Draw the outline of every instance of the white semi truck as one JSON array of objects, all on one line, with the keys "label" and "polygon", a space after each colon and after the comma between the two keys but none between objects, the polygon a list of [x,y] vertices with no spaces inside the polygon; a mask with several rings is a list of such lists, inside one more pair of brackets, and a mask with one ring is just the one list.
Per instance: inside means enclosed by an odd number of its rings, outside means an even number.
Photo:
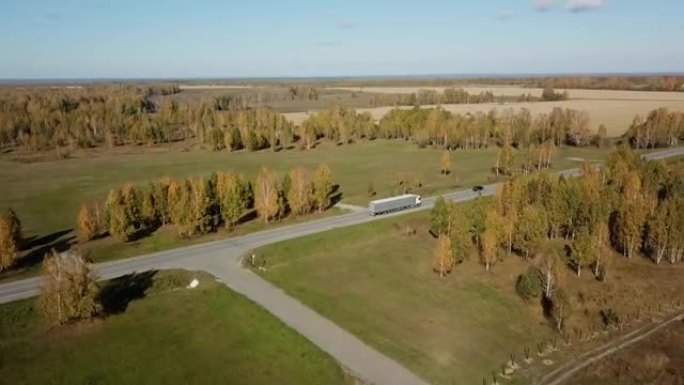
[{"label": "white semi truck", "polygon": [[406,194],[405,195],[397,196],[371,201],[368,208],[370,215],[378,215],[412,208],[421,206],[422,200],[420,195]]}]

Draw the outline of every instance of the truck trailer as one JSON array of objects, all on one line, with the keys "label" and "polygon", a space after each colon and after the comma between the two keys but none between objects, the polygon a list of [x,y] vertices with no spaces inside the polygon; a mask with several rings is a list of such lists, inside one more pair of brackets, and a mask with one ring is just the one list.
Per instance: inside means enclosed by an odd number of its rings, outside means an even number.
[{"label": "truck trailer", "polygon": [[405,195],[397,196],[371,201],[368,206],[369,214],[373,216],[412,208],[420,206],[422,202],[421,195],[406,194]]}]

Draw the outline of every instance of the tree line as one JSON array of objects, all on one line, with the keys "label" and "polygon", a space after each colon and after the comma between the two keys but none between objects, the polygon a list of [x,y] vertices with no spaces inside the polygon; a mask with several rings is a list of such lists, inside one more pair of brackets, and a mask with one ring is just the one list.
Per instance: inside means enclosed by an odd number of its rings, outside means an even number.
[{"label": "tree line", "polygon": [[269,147],[276,148],[292,140],[293,125],[281,115],[267,108],[247,109],[227,109],[216,100],[182,101],[166,97],[156,99],[151,96],[160,91],[122,86],[116,87],[112,86],[107,88],[11,90],[0,93],[0,147],[19,146],[28,150],[44,150],[58,148],[74,149],[101,146],[112,147],[126,144],[149,145],[179,141],[195,138],[215,149],[221,148],[256,150]]},{"label": "tree line", "polygon": [[586,112],[556,107],[549,114],[543,113],[533,117],[528,109],[523,108],[515,112],[512,108],[499,112],[493,108],[487,113],[479,112],[472,114],[455,114],[438,107],[430,109],[415,108],[411,109],[393,109],[382,118],[378,124],[376,137],[412,140],[420,147],[433,146],[448,149],[482,149],[494,144],[501,146],[508,144],[523,150],[533,144],[540,145],[549,141],[558,146],[565,144],[576,146],[585,146],[600,142],[605,136],[605,126],[594,134],[589,127],[589,118]]},{"label": "tree line", "polygon": [[450,104],[470,104],[491,103],[495,101],[495,95],[490,91],[484,91],[476,94],[472,94],[461,88],[446,88],[441,92],[430,89],[422,89],[417,92],[402,94],[388,94],[376,93],[371,96],[371,106],[416,106],[427,105]]},{"label": "tree line", "polygon": [[622,147],[610,155],[604,167],[600,168],[587,162],[583,163],[581,176],[577,178],[559,178],[543,173],[519,176],[501,184],[492,202],[480,199],[468,207],[438,199],[431,213],[430,223],[431,231],[438,239],[435,249],[434,270],[441,276],[449,275],[457,262],[466,260],[474,250],[487,271],[504,257],[518,255],[531,263],[529,272],[520,276],[515,289],[525,299],[541,298],[547,312],[561,330],[569,312],[571,303],[562,288],[566,270],[572,269],[579,278],[584,268],[590,268],[598,280],[606,281],[608,272],[608,254],[611,249],[631,259],[641,253],[656,263],[666,260],[674,264],[682,261],[684,250],[684,189],[681,162],[667,164],[660,161],[646,161],[630,149]]},{"label": "tree line", "polygon": [[77,234],[83,243],[108,233],[119,240],[125,242],[154,231],[159,227],[174,224],[180,236],[192,236],[216,231],[221,225],[230,229],[251,218],[249,213],[254,213],[266,223],[283,218],[288,215],[304,215],[315,211],[323,211],[330,207],[336,187],[333,182],[331,171],[326,164],[321,164],[311,177],[306,169],[299,167],[293,169],[281,179],[274,171],[263,167],[252,182],[241,174],[233,172],[216,172],[207,178],[203,177],[180,179],[165,178],[142,187],[129,183],[117,189],[112,189],[103,205],[83,205],[77,217]]},{"label": "tree line", "polygon": [[671,112],[665,108],[660,108],[651,111],[644,120],[639,114],[634,119],[624,136],[631,146],[637,149],[678,146],[679,141],[684,140],[684,112]]},{"label": "tree line", "polygon": [[[344,79],[324,82],[327,86],[336,87],[360,87],[405,86],[421,87],[429,86],[436,87],[440,86],[453,87],[466,86],[474,84],[523,86],[531,88],[544,88],[549,87],[559,89],[598,89],[644,91],[684,91],[684,75],[637,75],[625,76],[621,75],[615,76],[608,75],[604,76],[578,75],[580,76],[551,76],[521,77],[517,76],[503,77],[451,78],[442,78],[436,77],[430,78],[358,79]],[[322,83],[308,83],[313,85]]]},{"label": "tree line", "polygon": [[[449,149],[483,149],[493,143],[502,146],[506,143],[521,149],[551,141],[556,147],[563,144],[582,146],[601,143],[606,137],[606,128],[602,124],[595,133],[589,129],[589,116],[584,112],[568,109],[554,108],[550,113],[533,116],[528,109],[481,112],[456,115],[441,108],[392,109],[377,124],[368,112],[358,113],[353,109],[336,105],[312,115],[297,126],[275,111],[265,107],[251,108],[238,108],[221,98],[196,101],[153,96],[176,92],[175,88],[135,88],[128,85],[108,88],[11,90],[0,93],[0,147],[17,146],[30,150],[64,149],[69,150],[99,146],[148,145],[195,139],[213,150],[254,151],[269,148],[275,151],[295,147],[310,149],[321,139],[343,144],[362,139],[372,140],[378,138],[411,140],[421,147],[434,146]],[[636,148],[675,145],[684,135],[682,114],[659,109],[650,113],[645,121],[637,117],[628,130],[627,139]],[[472,101],[465,91],[448,89],[439,97],[448,103],[460,100]],[[295,88],[294,94],[307,93],[307,88]],[[559,95],[550,90],[548,97],[555,98]]]}]

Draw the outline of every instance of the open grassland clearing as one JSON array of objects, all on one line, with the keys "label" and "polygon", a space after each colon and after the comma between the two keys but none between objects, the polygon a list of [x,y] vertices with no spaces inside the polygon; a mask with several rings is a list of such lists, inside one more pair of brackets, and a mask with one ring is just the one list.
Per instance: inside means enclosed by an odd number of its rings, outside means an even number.
[{"label": "open grassland clearing", "polygon": [[[619,319],[631,320],[641,311],[642,322],[658,306],[681,297],[684,283],[680,278],[684,268],[680,265],[656,265],[640,256],[630,260],[613,253],[605,257],[610,269],[607,282],[599,282],[588,273],[577,279],[569,265],[565,269],[563,285],[572,303],[566,331],[572,342],[572,347],[565,347],[560,336],[553,331],[553,322],[543,316],[541,305],[537,302],[526,303],[515,294],[516,277],[537,261],[526,262],[519,256],[503,257],[488,274],[474,253],[466,262],[457,265],[449,276],[440,279],[431,269],[436,241],[428,232],[428,213],[417,213],[301,238],[267,246],[256,251],[258,257],[265,261],[266,270],[258,273],[314,309],[433,383],[442,384],[480,383],[483,377],[490,379],[493,371],[497,373],[513,352],[520,363],[525,348],[530,349],[535,361],[533,366],[513,378],[524,384],[528,375],[537,377],[591,346],[594,338],[615,333],[615,325],[606,325],[602,314],[611,309]],[[562,351],[545,358],[536,357],[539,342],[555,340]]]},{"label": "open grassland clearing", "polygon": [[[338,230],[267,246],[256,251],[266,262],[266,270],[259,273],[317,311],[431,382],[441,384],[477,383],[509,358],[511,353],[532,345],[548,335],[549,331],[540,316],[524,305],[507,285],[515,279],[515,272],[521,268],[516,260],[507,261],[493,274],[485,274],[483,269],[472,261],[459,266],[451,276],[440,280],[432,271],[432,248],[434,241],[427,231],[426,213],[420,213]],[[416,228],[416,234],[410,236],[404,231],[406,227]]]},{"label": "open grassland clearing", "polygon": [[[107,150],[86,151],[81,154],[75,153],[73,158],[57,161],[17,162],[11,153],[0,156],[0,185],[2,189],[0,196],[0,207],[12,207],[18,214],[24,225],[25,234],[29,236],[42,236],[73,228],[80,205],[86,203],[103,202],[109,190],[129,182],[142,184],[168,176],[180,178],[206,176],[215,171],[230,170],[241,172],[253,179],[261,167],[269,167],[281,175],[295,167],[305,167],[311,172],[321,163],[326,163],[331,168],[334,182],[339,184],[343,202],[365,206],[369,200],[368,187],[372,183],[377,197],[388,196],[401,192],[396,183],[397,174],[418,177],[422,185],[416,192],[427,195],[486,182],[492,176],[491,169],[495,164],[498,150],[495,146],[485,150],[452,152],[452,175],[444,176],[439,173],[439,161],[442,151],[434,149],[418,149],[414,144],[403,141],[377,140],[342,146],[324,143],[311,150],[303,151],[216,152],[198,150],[189,152],[176,148],[166,151],[123,153],[119,149],[111,155]],[[598,160],[603,159],[606,149],[562,147],[555,153],[554,170],[577,167],[579,163],[572,158]]]},{"label": "open grassland clearing", "polygon": [[[586,100],[572,99],[572,100],[549,102],[527,102],[504,104],[496,103],[441,105],[442,108],[453,113],[463,114],[481,112],[486,113],[493,109],[500,113],[504,110],[510,108],[517,111],[523,108],[529,109],[533,116],[542,113],[550,113],[556,107],[572,109],[587,112],[589,116],[589,126],[594,133],[602,123],[607,127],[607,134],[612,137],[620,136],[625,132],[637,114],[645,117],[650,111],[662,107],[675,111],[684,111],[684,99],[663,101],[659,100]],[[379,120],[394,108],[408,109],[414,107],[408,106],[399,107],[358,108],[357,112],[369,112],[375,121]],[[299,124],[309,116],[310,112],[293,112],[284,115],[295,124]],[[429,108],[437,106],[422,106],[422,108]]]},{"label": "open grassland clearing", "polygon": [[[189,383],[272,384],[353,384],[334,360],[258,306],[222,285],[206,274],[181,271],[162,271],[118,278],[104,284],[103,306],[112,313],[106,318],[53,328],[46,325],[38,311],[35,299],[0,305],[0,379],[7,384],[162,384]],[[185,290],[185,286],[195,276],[200,282],[199,287]]]}]

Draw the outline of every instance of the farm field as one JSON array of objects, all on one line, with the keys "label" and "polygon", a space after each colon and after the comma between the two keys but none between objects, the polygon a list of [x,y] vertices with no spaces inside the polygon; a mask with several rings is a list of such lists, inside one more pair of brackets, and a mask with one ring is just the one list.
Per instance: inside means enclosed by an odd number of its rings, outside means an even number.
[{"label": "farm field", "polygon": [[[353,380],[346,375],[334,360],[257,305],[230,290],[206,274],[183,271],[162,271],[117,279],[104,284],[109,293],[103,303],[113,314],[106,318],[50,329],[38,312],[35,299],[0,305],[0,376],[5,384],[161,384],[184,383],[277,384],[352,384]],[[195,276],[201,282],[196,289],[185,289],[185,285]]]},{"label": "farm field", "polygon": [[[471,104],[441,105],[441,107],[450,112],[462,114],[480,112],[487,112],[494,109],[499,112],[511,108],[517,111],[522,108],[527,108],[534,115],[542,113],[550,113],[552,109],[556,107],[573,109],[588,112],[590,121],[590,128],[595,131],[601,123],[605,125],[609,136],[616,137],[624,133],[638,113],[643,117],[653,110],[662,107],[675,111],[684,111],[684,96],[680,93],[674,93],[682,99],[662,100],[599,99],[593,100],[571,99],[566,101],[544,102],[526,102],[505,104],[495,103]],[[357,112],[369,112],[375,120],[379,120],[391,110],[397,108],[407,109],[414,107],[408,106],[395,107],[385,106],[387,107],[365,108],[357,109]],[[284,115],[297,125],[309,117],[309,112],[292,112]],[[422,108],[428,108],[436,106],[422,106]],[[653,91],[646,94],[653,94]]]},{"label": "farm field", "polygon": [[373,94],[362,92],[356,92],[338,89],[317,89],[318,98],[314,100],[297,99],[291,100],[287,97],[288,88],[281,86],[259,85],[234,85],[198,84],[196,85],[179,85],[181,92],[169,97],[174,100],[191,100],[198,101],[223,97],[254,96],[258,93],[280,95],[282,99],[263,101],[263,105],[282,113],[325,109],[332,105],[342,105],[354,108],[360,108],[372,106]]},{"label": "farm field", "polygon": [[[494,165],[497,154],[496,148],[479,151],[456,151],[452,153],[452,175],[443,177],[439,172],[439,157],[443,151],[432,149],[419,149],[409,142],[376,140],[372,142],[362,142],[346,146],[335,146],[327,142],[310,151],[291,150],[275,153],[268,151],[245,153],[214,152],[201,150],[185,151],[175,147],[147,151],[142,148],[130,148],[133,153],[98,151],[75,154],[74,158],[57,161],[52,159],[27,163],[14,161],[12,153],[0,155],[0,207],[12,207],[22,219],[26,236],[42,236],[73,228],[81,203],[103,202],[109,190],[128,182],[143,184],[167,176],[175,177],[208,176],[212,171],[235,170],[253,178],[262,166],[272,168],[282,175],[294,167],[301,166],[313,171],[321,162],[328,163],[333,173],[333,180],[339,184],[343,202],[365,206],[368,201],[368,186],[371,181],[379,197],[391,195],[398,192],[395,182],[395,175],[400,172],[419,177],[423,186],[416,191],[426,195],[487,182],[492,175],[490,169]],[[565,147],[556,152],[554,163],[555,170],[579,166],[576,158],[599,160],[605,156],[606,150],[591,148],[575,148]]]},{"label": "farm field", "polygon": [[[341,90],[355,92],[376,93],[401,94],[416,93],[421,90],[434,90],[438,92],[442,92],[447,88],[461,88],[470,93],[477,93],[490,91],[496,96],[518,96],[522,94],[530,94],[533,96],[541,97],[543,88],[531,88],[516,86],[500,86],[476,85],[458,86],[452,87],[439,87],[429,86],[421,87],[417,86],[409,87],[332,87],[328,89]],[[684,102],[684,92],[678,92],[627,91],[620,90],[567,89],[570,99],[609,100],[630,100],[653,101],[679,101]],[[563,91],[561,88],[555,91]]]},{"label": "farm field", "polygon": [[[436,242],[429,232],[428,213],[423,212],[337,230],[270,245],[256,250],[257,257],[265,262],[265,270],[257,273],[371,345],[435,384],[481,383],[483,378],[491,379],[492,371],[500,371],[500,364],[507,361],[513,352],[520,360],[526,347],[534,350],[540,342],[559,338],[543,315],[539,303],[526,304],[515,293],[515,279],[531,265],[518,256],[506,257],[495,265],[491,273],[487,273],[475,254],[455,268],[451,275],[440,279],[432,270],[433,252]],[[680,279],[683,267],[666,264],[656,265],[642,257],[630,260],[613,253],[606,257],[611,267],[611,278],[605,283],[598,282],[589,273],[577,278],[568,266],[564,286],[573,299],[573,314],[569,317],[568,330],[572,336],[576,328],[603,330],[601,311],[609,307],[620,316],[680,297],[684,284]],[[514,377],[515,383],[527,383],[528,376],[537,377],[592,346],[574,340],[573,345],[550,357],[549,366],[536,363]]]},{"label": "farm field", "polygon": [[[266,271],[258,273],[323,315],[432,383],[439,384],[479,383],[515,352],[521,352],[524,346],[532,346],[551,334],[541,316],[523,304],[508,286],[523,265],[515,260],[507,261],[490,276],[473,260],[458,266],[453,274],[440,280],[431,270],[433,241],[427,230],[427,213],[420,213],[319,234],[267,246],[257,250],[257,256],[266,260]],[[416,235],[407,235],[404,231],[405,225],[417,229]]]}]

